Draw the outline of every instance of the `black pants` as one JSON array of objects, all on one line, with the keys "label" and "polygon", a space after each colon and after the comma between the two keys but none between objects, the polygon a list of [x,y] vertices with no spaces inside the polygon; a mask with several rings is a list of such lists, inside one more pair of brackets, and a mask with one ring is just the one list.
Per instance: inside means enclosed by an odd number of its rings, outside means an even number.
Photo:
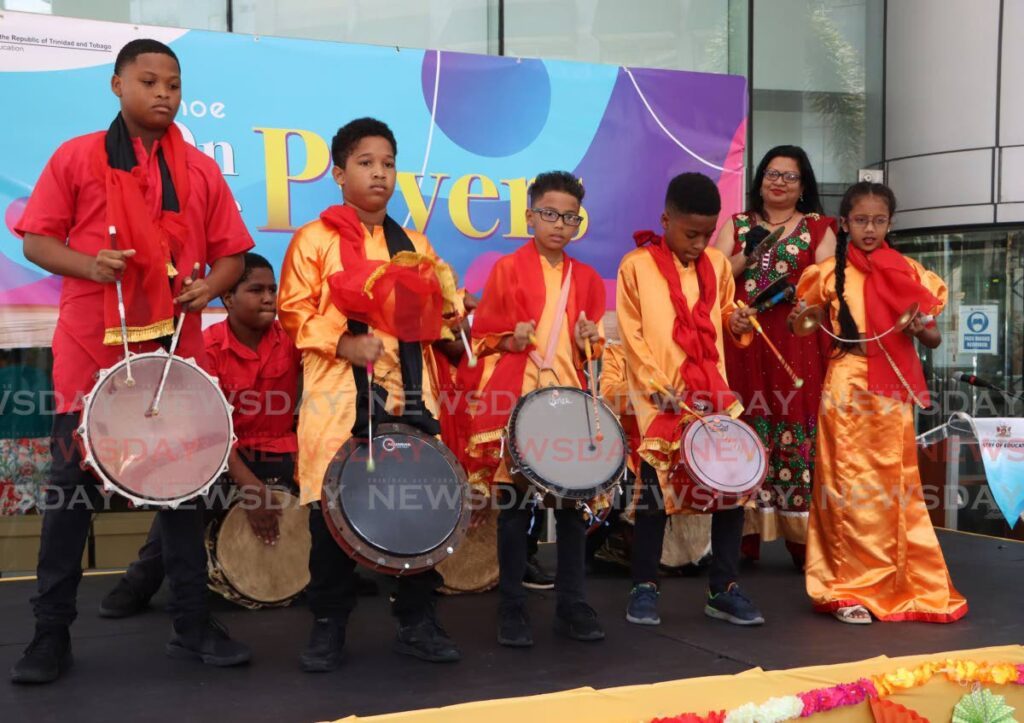
[{"label": "black pants", "polygon": [[[631,569],[634,584],[657,581],[667,518],[656,471],[646,462],[641,465],[642,488],[637,499],[631,561]],[[744,518],[744,511],[742,507],[712,512],[712,559],[709,570],[709,587],[713,595],[722,592],[737,579]]]},{"label": "black pants", "polygon": [[[357,593],[356,563],[337,543],[331,534],[318,502],[310,508],[309,526],[312,544],[309,559],[310,583],[305,590],[310,608],[315,618],[346,618],[355,606]],[[402,625],[414,624],[420,620],[432,609],[433,593],[442,583],[441,577],[433,568],[425,572],[397,577],[397,588],[391,611],[399,620]]]},{"label": "black pants", "polygon": [[539,548],[539,542],[546,525],[546,510],[538,503],[530,505],[531,513],[528,525],[527,538],[527,552],[528,558],[536,555]]},{"label": "black pants", "polygon": [[[138,595],[149,598],[156,594],[162,584],[165,574],[161,524],[155,519],[146,540],[138,553],[138,557],[128,568],[124,577]],[[281,486],[295,492],[294,475],[295,459],[293,453],[273,454],[264,452],[239,450],[243,460],[256,477],[268,484]],[[200,509],[201,523],[204,530],[212,518],[224,511],[218,504]],[[226,499],[231,490],[226,486],[231,484],[228,480],[220,491]]]},{"label": "black pants", "polygon": [[[73,434],[79,422],[79,413],[55,414],[51,443],[52,465],[50,481],[46,494],[37,571],[37,593],[31,601],[37,622],[70,625],[77,615],[76,603],[77,591],[82,575],[81,563],[93,512],[102,508],[103,499],[96,479],[80,467],[82,456]],[[157,513],[155,524],[163,541],[163,561],[171,587],[171,610],[177,620],[186,621],[198,620],[207,616],[206,595],[206,555],[204,547],[202,518],[200,510],[180,508],[176,510],[162,509]]]},{"label": "black pants", "polygon": [[[499,485],[497,492],[499,506],[498,527],[499,588],[503,604],[523,604],[527,594],[522,584],[527,562],[528,544],[528,530],[533,514],[533,506],[526,501],[526,496],[513,485]],[[557,545],[557,565],[555,587],[559,608],[584,599],[584,580],[586,527],[582,516],[578,510],[571,508],[555,510]]]}]

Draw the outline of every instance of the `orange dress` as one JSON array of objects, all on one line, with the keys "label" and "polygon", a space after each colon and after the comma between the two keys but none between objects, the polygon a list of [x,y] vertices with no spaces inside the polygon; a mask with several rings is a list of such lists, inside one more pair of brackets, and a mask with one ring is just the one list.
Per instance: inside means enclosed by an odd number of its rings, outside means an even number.
[{"label": "orange dress", "polygon": [[[851,605],[862,605],[882,621],[954,622],[968,612],[965,598],[954,588],[924,500],[917,462],[913,409],[910,404],[868,391],[867,357],[847,354],[831,360],[823,387],[816,446],[816,475],[807,537],[806,586],[816,610],[827,612]],[[838,300],[835,288],[835,259],[805,269],[798,286],[798,296],[808,303],[824,305],[829,311],[833,330],[838,333]],[[865,276],[851,264],[846,265],[845,295],[852,316],[862,334],[866,328],[864,296]],[[908,259],[919,281],[945,305],[948,290],[941,278]]]},{"label": "orange dress", "polygon": [[[342,269],[338,232],[319,219],[299,228],[288,247],[282,266],[278,302],[280,322],[303,355],[303,397],[299,413],[296,476],[303,504],[319,500],[324,476],[339,447],[350,439],[356,416],[356,386],[350,363],[335,356],[338,340],[348,327],[347,319],[332,302],[328,279]],[[398,339],[380,331],[372,331],[384,344],[384,354],[374,365],[375,379],[387,392],[386,412],[397,416],[401,414],[404,403]],[[436,417],[438,413],[436,381],[438,377],[432,354],[424,353],[422,390],[425,407]],[[382,226],[364,229],[366,257],[371,260],[388,260],[390,256]],[[413,230],[405,229],[417,252],[436,259],[436,254],[425,236]]]}]

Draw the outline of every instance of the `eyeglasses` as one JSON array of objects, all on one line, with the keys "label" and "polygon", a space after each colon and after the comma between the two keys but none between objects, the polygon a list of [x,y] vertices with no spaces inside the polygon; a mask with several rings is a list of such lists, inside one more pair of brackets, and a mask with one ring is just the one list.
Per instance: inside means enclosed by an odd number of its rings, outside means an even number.
[{"label": "eyeglasses", "polygon": [[539,216],[543,220],[550,223],[554,223],[561,219],[567,227],[576,227],[580,226],[583,220],[582,216],[578,214],[569,212],[564,213],[560,213],[553,209],[547,208],[532,208],[531,211]]},{"label": "eyeglasses", "polygon": [[786,184],[793,184],[799,182],[801,178],[800,175],[794,172],[781,172],[775,169],[770,169],[764,172],[764,178],[772,182],[778,181],[781,177]]},{"label": "eyeglasses", "polygon": [[871,225],[876,228],[883,228],[888,226],[890,222],[890,218],[886,216],[877,216],[873,217],[863,216],[856,216],[848,219],[850,225],[859,228],[866,228]]}]

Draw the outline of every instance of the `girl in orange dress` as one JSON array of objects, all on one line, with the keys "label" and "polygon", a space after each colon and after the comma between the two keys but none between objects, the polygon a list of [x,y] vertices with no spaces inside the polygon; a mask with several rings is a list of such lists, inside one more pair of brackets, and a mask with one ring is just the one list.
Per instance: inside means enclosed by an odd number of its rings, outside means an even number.
[{"label": "girl in orange dress", "polygon": [[[913,338],[934,349],[942,340],[933,318],[946,304],[947,288],[941,278],[890,247],[885,236],[897,204],[891,190],[885,185],[862,182],[849,187],[840,206],[841,228],[835,257],[805,269],[798,286],[798,295],[805,303],[825,306],[833,332],[844,339],[861,339],[853,343],[838,342],[826,375],[819,414],[816,453],[817,470],[808,530],[806,586],[815,608],[847,623],[870,624],[873,616],[883,621],[954,622],[967,612],[967,602],[953,586],[925,504],[917,465],[913,405],[929,406],[929,396]],[[886,333],[915,301],[920,311],[904,330]]]}]

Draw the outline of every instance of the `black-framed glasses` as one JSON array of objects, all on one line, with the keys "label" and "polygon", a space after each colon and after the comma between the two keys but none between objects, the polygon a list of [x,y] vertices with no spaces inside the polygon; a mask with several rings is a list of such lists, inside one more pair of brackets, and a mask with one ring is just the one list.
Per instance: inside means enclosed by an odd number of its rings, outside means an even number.
[{"label": "black-framed glasses", "polygon": [[582,216],[578,214],[569,212],[562,213],[550,208],[532,208],[531,211],[536,214],[543,220],[550,223],[555,223],[560,217],[565,225],[571,227],[576,227],[580,226],[583,220]]},{"label": "black-framed glasses", "polygon": [[793,184],[800,181],[801,177],[798,173],[792,172],[781,172],[775,169],[769,169],[764,173],[764,177],[771,182],[775,182],[781,178],[786,184]]}]

